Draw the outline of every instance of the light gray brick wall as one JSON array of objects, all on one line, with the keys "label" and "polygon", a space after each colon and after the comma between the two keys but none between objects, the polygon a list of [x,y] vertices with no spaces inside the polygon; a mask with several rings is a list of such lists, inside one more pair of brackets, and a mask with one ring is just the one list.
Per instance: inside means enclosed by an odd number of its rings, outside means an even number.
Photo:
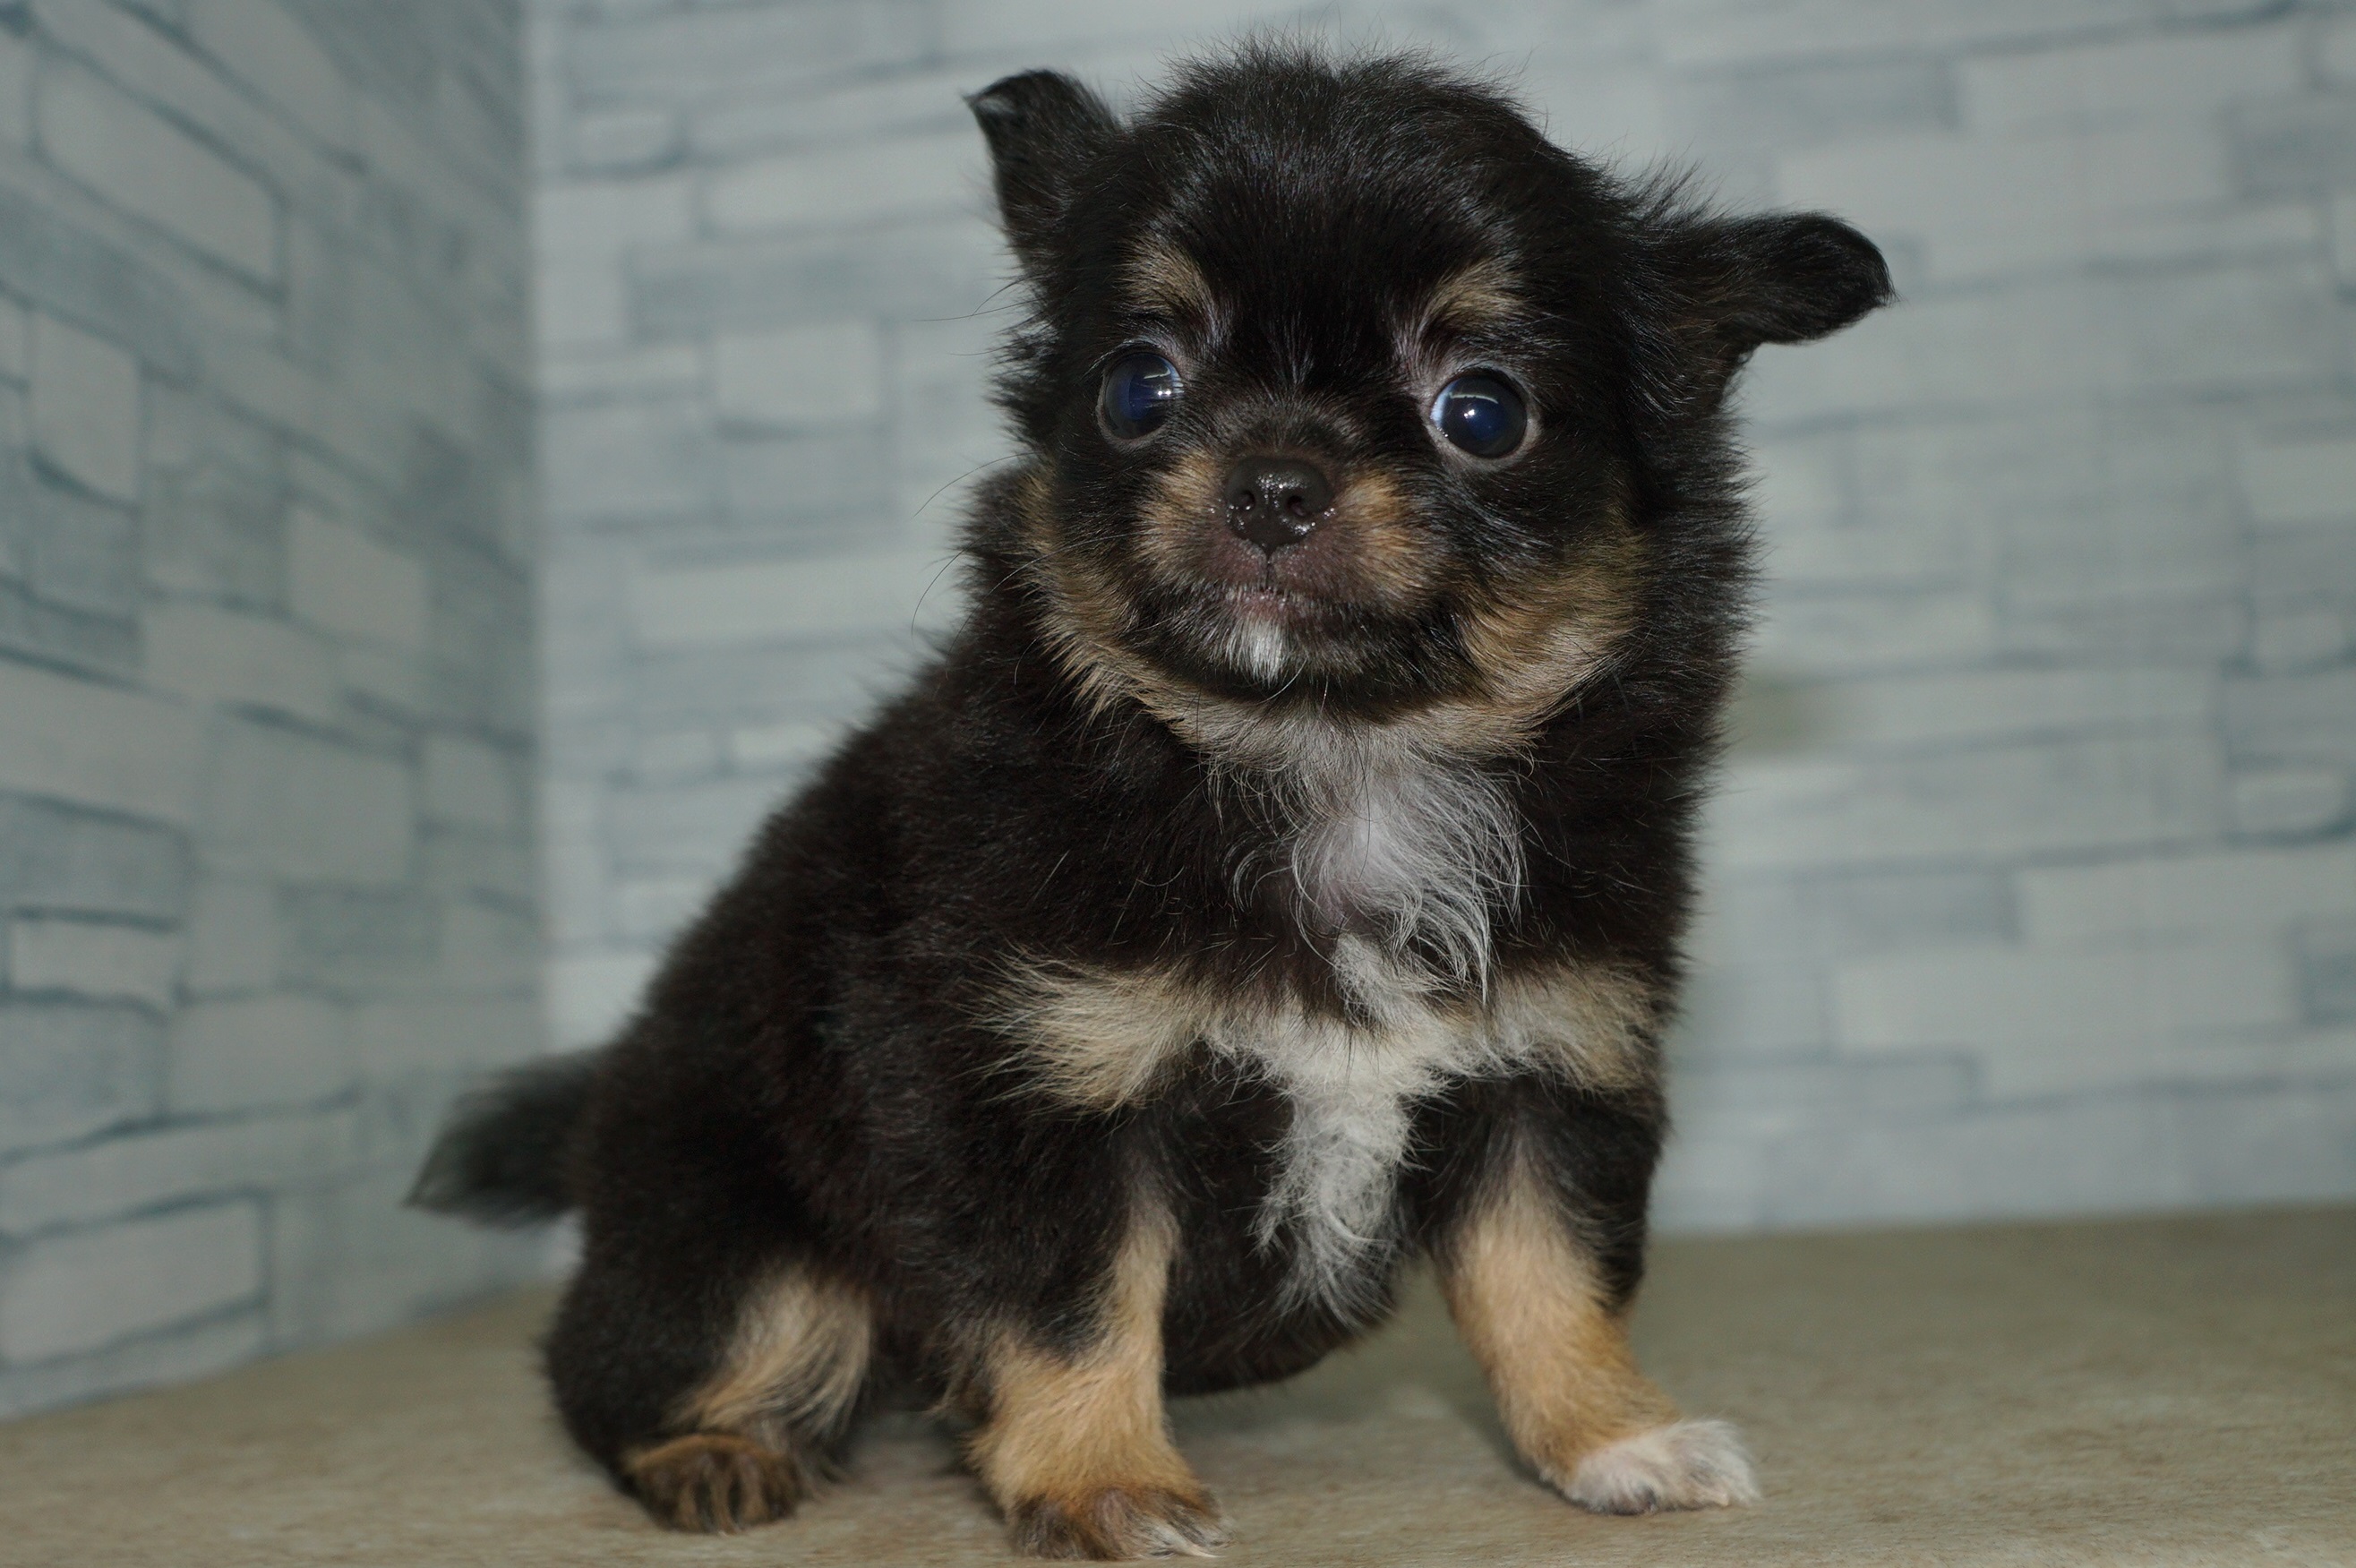
[{"label": "light gray brick wall", "polygon": [[1309,22],[1348,39],[1419,42],[1508,72],[1562,141],[1628,166],[1689,159],[1730,204],[1830,207],[1864,225],[1890,252],[1906,302],[1827,345],[1762,352],[1746,388],[1770,576],[1767,613],[1712,833],[1697,983],[1677,1043],[1679,1137],[1661,1190],[1668,1226],[1740,1227],[2344,1197],[2356,1192],[2356,396],[2349,338],[2356,276],[2356,15],[2341,5],[2225,0],[1504,0],[1478,7],[1217,5],[1178,13],[1049,0],[602,5],[540,0],[531,22],[547,509],[545,784],[554,1028],[573,1041],[609,1029],[664,941],[730,865],[751,825],[911,658],[912,632],[953,616],[940,572],[967,478],[1006,448],[983,396],[986,347],[1009,319],[980,145],[958,98],[1007,70],[1055,64],[1126,94],[1168,54],[1252,21]]},{"label": "light gray brick wall", "polygon": [[396,1202],[446,1098],[471,1072],[539,1049],[531,551],[528,211],[520,16],[499,0],[353,6],[322,0],[43,0],[0,7],[0,1415],[389,1324],[530,1272],[538,1249],[404,1214]]}]

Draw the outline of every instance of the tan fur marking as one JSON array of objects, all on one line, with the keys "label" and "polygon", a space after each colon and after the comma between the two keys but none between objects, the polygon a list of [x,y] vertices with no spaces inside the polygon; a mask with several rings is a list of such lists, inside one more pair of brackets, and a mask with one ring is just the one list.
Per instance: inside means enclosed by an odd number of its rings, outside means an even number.
[{"label": "tan fur marking", "polygon": [[1023,539],[1030,553],[1024,574],[1045,599],[1044,633],[1052,654],[1096,716],[1107,717],[1126,701],[1145,702],[1144,693],[1154,690],[1173,697],[1180,688],[1159,674],[1150,663],[1127,651],[1122,634],[1129,612],[1126,594],[1087,564],[1073,557],[1055,542],[1049,482],[1044,470],[1033,468],[1026,474],[1015,495]]},{"label": "tan fur marking", "polygon": [[1045,1090],[1077,1108],[1110,1111],[1149,1096],[1173,1065],[1198,1041],[1224,1055],[1244,1056],[1287,1048],[1344,1058],[1372,1051],[1429,1060],[1439,1074],[1477,1075],[1516,1068],[1541,1068],[1587,1088],[1621,1090],[1642,1082],[1651,1070],[1650,1042],[1657,1019],[1654,988],[1635,972],[1603,964],[1570,963],[1500,974],[1484,998],[1470,996],[1408,1003],[1378,1023],[1355,1026],[1309,1015],[1290,999],[1254,998],[1194,980],[1174,970],[1111,970],[1033,962],[1013,968],[999,994],[994,1022],[1030,1047],[1026,1060]]},{"label": "tan fur marking", "polygon": [[1208,323],[1214,317],[1216,300],[1194,259],[1173,246],[1157,243],[1142,251],[1131,263],[1126,279],[1131,300],[1142,312]]},{"label": "tan fur marking", "polygon": [[1653,1073],[1652,1042],[1660,1021],[1656,988],[1633,971],[1602,963],[1569,963],[1500,979],[1488,1009],[1488,1030],[1502,1054],[1542,1063],[1569,1081],[1594,1090],[1624,1090],[1643,1084]]},{"label": "tan fur marking", "polygon": [[998,1332],[984,1353],[989,1417],[969,1440],[968,1455],[985,1486],[1014,1525],[1019,1543],[1039,1555],[1118,1557],[1204,1551],[1218,1541],[1215,1506],[1173,1443],[1162,1402],[1162,1311],[1175,1235],[1164,1212],[1156,1205],[1133,1221],[1107,1283],[1097,1342],[1076,1359],[1040,1348],[1012,1329]]},{"label": "tan fur marking", "polygon": [[1427,324],[1460,332],[1470,332],[1512,320],[1521,305],[1511,274],[1502,263],[1489,258],[1463,268],[1442,282],[1430,298],[1426,314]]},{"label": "tan fur marking", "polygon": [[704,1433],[737,1433],[784,1444],[788,1433],[820,1436],[833,1431],[850,1411],[864,1380],[871,1349],[872,1311],[861,1293],[796,1264],[749,1300],[721,1369],[681,1403],[676,1424]]},{"label": "tan fur marking", "polygon": [[1139,540],[1142,555],[1154,575],[1166,582],[1191,583],[1194,578],[1193,564],[1224,524],[1220,510],[1225,471],[1205,450],[1186,450],[1156,478],[1141,507]]},{"label": "tan fur marking", "polygon": [[1623,1314],[1607,1309],[1594,1267],[1577,1247],[1526,1166],[1519,1164],[1440,1258],[1440,1283],[1461,1334],[1485,1372],[1505,1425],[1521,1453],[1553,1486],[1569,1491],[1580,1460],[1614,1441],[1674,1420],[1674,1403],[1638,1371],[1627,1337]]},{"label": "tan fur marking", "polygon": [[1393,477],[1380,471],[1365,471],[1353,477],[1337,502],[1335,521],[1352,530],[1372,601],[1394,607],[1411,607],[1424,600],[1433,589],[1433,553],[1426,532],[1411,524],[1405,498]]},{"label": "tan fur marking", "polygon": [[1608,534],[1547,584],[1515,599],[1467,613],[1460,618],[1466,648],[1483,679],[1486,701],[1463,706],[1458,720],[1471,728],[1528,732],[1553,716],[1584,682],[1601,670],[1633,627],[1644,553],[1640,538],[1620,520]]},{"label": "tan fur marking", "polygon": [[1030,1047],[1026,1062],[1052,1095],[1081,1109],[1114,1110],[1145,1097],[1204,1030],[1207,995],[1172,974],[1152,971],[1115,972],[1078,966],[1027,962],[1014,966],[1000,993],[994,1024]]}]

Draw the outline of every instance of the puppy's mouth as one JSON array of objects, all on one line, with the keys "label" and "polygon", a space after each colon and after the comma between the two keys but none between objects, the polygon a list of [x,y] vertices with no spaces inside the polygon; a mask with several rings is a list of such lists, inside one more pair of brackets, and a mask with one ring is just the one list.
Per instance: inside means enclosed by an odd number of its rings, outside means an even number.
[{"label": "puppy's mouth", "polygon": [[1205,528],[1183,572],[1218,595],[1237,617],[1308,629],[1355,608],[1396,607],[1421,592],[1423,585],[1388,580],[1367,557],[1363,528],[1328,517],[1319,530],[1297,543],[1270,553],[1235,537],[1230,530]]},{"label": "puppy's mouth", "polygon": [[1213,653],[1232,669],[1260,682],[1282,682],[1308,666],[1327,667],[1342,650],[1341,623],[1346,608],[1272,583],[1255,585],[1229,585],[1216,591],[1218,608],[1212,618],[1225,623],[1223,632],[1214,631],[1208,639]]},{"label": "puppy's mouth", "polygon": [[1379,607],[1353,596],[1337,596],[1314,585],[1288,583],[1279,563],[1272,563],[1253,582],[1203,580],[1160,597],[1160,607],[1144,608],[1145,621],[1158,628],[1162,650],[1203,672],[1224,671],[1214,685],[1238,678],[1265,692],[1288,687],[1302,678],[1355,680],[1384,661],[1379,650],[1409,631]]},{"label": "puppy's mouth", "polygon": [[1398,478],[1385,472],[1280,450],[1236,459],[1198,451],[1174,464],[1141,510],[1141,549],[1149,583],[1187,607],[1182,617],[1212,644],[1253,649],[1248,665],[1263,673],[1280,650],[1290,660],[1328,651],[1373,622],[1418,614],[1428,606],[1440,570],[1435,532],[1416,518]]},{"label": "puppy's mouth", "polygon": [[1290,588],[1272,581],[1258,585],[1227,586],[1218,591],[1229,612],[1238,622],[1286,631],[1321,631],[1329,629],[1346,607],[1331,602],[1313,594]]},{"label": "puppy's mouth", "polygon": [[1359,635],[1406,612],[1410,607],[1389,599],[1348,560],[1338,563],[1331,552],[1319,555],[1288,551],[1247,563],[1230,558],[1205,571],[1182,596],[1191,603],[1187,618],[1213,646],[1249,653],[1237,661],[1260,678],[1301,667],[1337,671],[1360,664]]}]

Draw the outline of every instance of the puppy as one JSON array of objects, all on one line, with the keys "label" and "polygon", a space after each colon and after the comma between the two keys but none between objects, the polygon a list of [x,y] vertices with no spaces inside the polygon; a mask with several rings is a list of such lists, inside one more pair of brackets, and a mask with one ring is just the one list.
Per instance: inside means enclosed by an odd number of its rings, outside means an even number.
[{"label": "puppy", "polygon": [[1749,1462],[1724,1423],[1686,1420],[1634,1365],[1625,1331],[1664,1121],[1659,1047],[1692,894],[1692,822],[1743,624],[1750,548],[1724,394],[1753,348],[1831,333],[1890,297],[1876,248],[1826,216],[1712,217],[1667,189],[1633,189],[1552,145],[1500,93],[1410,58],[1349,59],[1258,45],[1190,67],[1129,123],[1063,75],[1010,77],[972,99],[1033,312],[1008,346],[1000,392],[1022,454],[981,495],[964,536],[969,611],[933,662],[763,829],[742,870],[672,950],[635,1018],[606,1050],[529,1069],[461,1108],[422,1176],[418,1202],[495,1220],[582,1211],[584,1250],[546,1348],[557,1405],[577,1442],[665,1524],[729,1530],[790,1513],[879,1388],[910,1388],[969,1421],[969,1461],[1029,1553],[1099,1559],[1208,1552],[1225,1526],[1169,1434],[1163,1398],[1290,1377],[1384,1318],[1405,1265],[1429,1258],[1523,1456],[1571,1501],[1609,1513],[1735,1504],[1755,1496]]}]

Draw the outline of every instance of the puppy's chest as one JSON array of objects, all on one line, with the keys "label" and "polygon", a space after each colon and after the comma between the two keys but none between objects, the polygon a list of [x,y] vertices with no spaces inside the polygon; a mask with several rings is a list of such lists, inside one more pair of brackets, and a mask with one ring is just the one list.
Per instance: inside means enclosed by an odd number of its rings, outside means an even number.
[{"label": "puppy's chest", "polygon": [[1437,983],[1472,980],[1491,961],[1492,923],[1515,898],[1522,875],[1518,821],[1497,780],[1476,769],[1372,744],[1344,727],[1332,726],[1294,736],[1285,761],[1268,776],[1279,819],[1268,866],[1298,895],[1297,917],[1311,932],[1348,931],[1361,940],[1354,951],[1335,955],[1342,988],[1378,1009],[1390,995],[1413,994]]},{"label": "puppy's chest", "polygon": [[1346,1028],[1293,1015],[1270,1020],[1263,1029],[1207,1041],[1212,1049],[1247,1063],[1282,1092],[1290,1111],[1269,1187],[1255,1219],[1254,1232],[1265,1243],[1290,1233],[1297,1251],[1291,1294],[1316,1296],[1346,1309],[1365,1262],[1387,1251],[1398,1171],[1408,1144],[1415,1102],[1483,1068],[1505,1065],[1491,1057],[1487,1020],[1480,1015],[1430,1015]]},{"label": "puppy's chest", "polygon": [[1396,1195],[1419,1101],[1465,1078],[1506,1065],[1495,1049],[1484,1011],[1422,1009],[1378,1022],[1345,1023],[1291,1005],[1229,1018],[1202,1034],[1193,1055],[1227,1060],[1276,1090],[1288,1109],[1281,1134],[1270,1150],[1269,1176],[1249,1220],[1253,1240],[1263,1249],[1288,1247],[1291,1259],[1282,1292],[1293,1306],[1317,1302],[1348,1318],[1373,1305],[1381,1263],[1394,1250]]},{"label": "puppy's chest", "polygon": [[1418,1104],[1466,1079],[1536,1071],[1596,1086],[1629,1084],[1647,1070],[1653,994],[1637,978],[1607,966],[1568,961],[1495,979],[1484,996],[1436,995],[1401,982],[1385,993],[1371,990],[1383,961],[1368,943],[1345,936],[1336,950],[1337,967],[1377,1004],[1345,1019],[1286,993],[1254,993],[1173,972],[1042,966],[1028,972],[1010,1018],[1043,1086],[1066,1101],[1106,1111],[1153,1103],[1200,1066],[1222,1060],[1262,1080],[1280,1095],[1289,1112],[1251,1226],[1262,1246],[1290,1245],[1287,1294],[1351,1313],[1374,1280],[1368,1266],[1391,1252],[1394,1198]]},{"label": "puppy's chest", "polygon": [[[1278,1088],[1292,1103],[1337,1109],[1416,1098],[1457,1079],[1508,1065],[1504,1058],[1522,1053],[1499,1040],[1491,1007],[1481,1002],[1438,1003],[1394,997],[1380,1016],[1340,1016],[1286,995],[1272,1003],[1240,1002],[1221,1010],[1216,1017],[1194,1019],[1200,1050],[1242,1067]],[[1339,944],[1345,950],[1367,946],[1351,935]]]}]

